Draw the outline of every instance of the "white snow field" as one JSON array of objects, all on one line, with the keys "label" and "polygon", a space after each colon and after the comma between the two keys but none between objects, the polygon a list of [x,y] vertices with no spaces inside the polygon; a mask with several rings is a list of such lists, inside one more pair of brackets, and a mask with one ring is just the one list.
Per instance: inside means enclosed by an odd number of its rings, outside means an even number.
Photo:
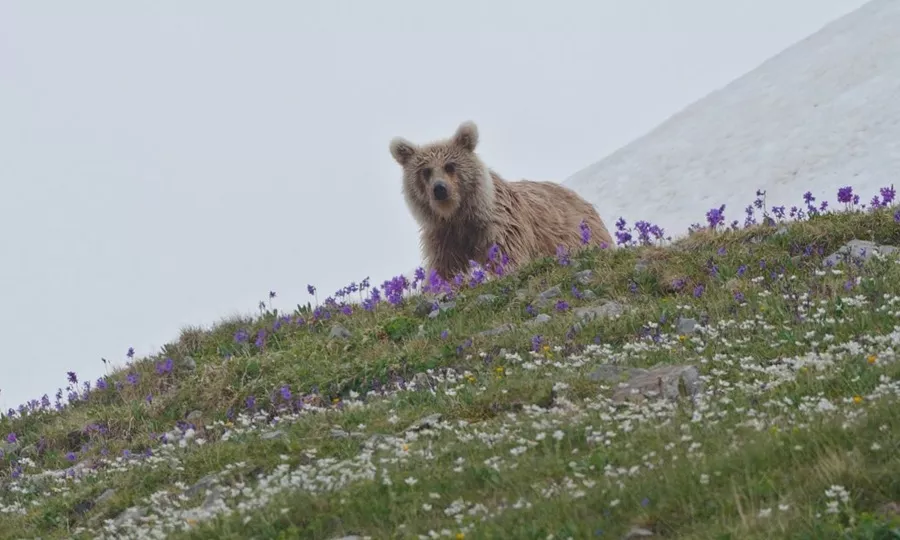
[{"label": "white snow field", "polygon": [[754,200],[757,188],[767,191],[766,204],[806,207],[802,195],[808,191],[834,208],[838,188],[849,184],[865,204],[883,187],[897,182],[900,189],[900,0],[873,0],[778,54],[745,75],[682,110],[645,135],[637,139],[602,160],[574,174],[563,182],[594,204],[612,232],[620,215],[632,226],[636,220],[647,220],[664,228],[667,235],[683,236],[692,223],[704,223],[707,210],[725,204],[725,224],[745,218],[744,209]]}]

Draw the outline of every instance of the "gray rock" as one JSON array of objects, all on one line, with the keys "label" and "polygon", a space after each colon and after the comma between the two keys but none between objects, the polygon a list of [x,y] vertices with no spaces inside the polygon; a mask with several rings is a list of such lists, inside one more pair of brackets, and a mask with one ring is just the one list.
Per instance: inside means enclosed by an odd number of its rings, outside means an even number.
[{"label": "gray rock", "polygon": [[551,304],[553,299],[561,295],[562,293],[560,286],[556,285],[540,293],[535,299],[533,303],[536,306],[540,308],[546,307]]},{"label": "gray rock", "polygon": [[215,507],[218,501],[222,499],[222,495],[219,489],[214,486],[208,492],[200,508],[204,510],[209,510]]},{"label": "gray rock", "polygon": [[280,430],[273,430],[275,431],[266,432],[260,435],[260,440],[271,440],[282,437],[287,438],[286,434]]},{"label": "gray rock", "polygon": [[498,297],[496,295],[488,294],[482,294],[477,297],[476,302],[478,304],[484,305],[485,304],[490,304],[496,301]]},{"label": "gray rock", "polygon": [[634,538],[649,537],[653,537],[654,533],[647,529],[639,527],[632,527],[625,535],[622,540],[629,540]]},{"label": "gray rock", "polygon": [[550,288],[542,292],[538,296],[538,298],[546,299],[548,300],[557,297],[561,295],[561,289],[558,285]]},{"label": "gray rock", "polygon": [[636,376],[646,374],[647,370],[636,368],[631,368],[624,366],[620,366],[608,364],[603,364],[594,369],[589,375],[589,379],[599,382],[618,383]]},{"label": "gray rock", "polygon": [[415,384],[416,388],[427,389],[431,388],[431,384],[430,379],[427,373],[421,372],[416,374],[412,377],[411,381]]},{"label": "gray rock", "polygon": [[515,325],[511,323],[507,323],[500,326],[487,330],[477,333],[476,336],[482,337],[493,336],[501,334],[515,329]]},{"label": "gray rock", "polygon": [[894,246],[886,245],[880,245],[870,241],[860,240],[855,239],[850,241],[826,258],[823,262],[825,266],[832,266],[849,259],[852,260],[868,261],[873,255],[876,250],[883,255],[889,255],[897,252],[898,248]]},{"label": "gray rock", "polygon": [[96,504],[101,504],[105,502],[111,498],[116,494],[116,490],[112,488],[108,488],[99,495],[96,500]]},{"label": "gray rock", "polygon": [[202,417],[203,416],[203,412],[199,410],[193,410],[187,415],[185,420],[190,423],[197,424]]},{"label": "gray rock", "polygon": [[434,302],[426,298],[420,297],[417,301],[416,305],[414,309],[414,313],[416,316],[423,317],[428,316],[434,308]]},{"label": "gray rock", "polygon": [[528,291],[525,289],[518,289],[515,293],[515,300],[519,301],[524,302],[528,300]]},{"label": "gray rock", "polygon": [[687,318],[679,317],[676,322],[676,333],[680,335],[688,335],[694,333],[698,324],[696,320],[692,318]]},{"label": "gray rock", "polygon": [[587,269],[578,272],[574,274],[574,278],[576,282],[580,284],[585,285],[589,284],[593,275],[592,270]]},{"label": "gray rock", "polygon": [[182,362],[185,369],[192,371],[196,369],[197,365],[195,360],[190,356],[185,356]]},{"label": "gray rock", "polygon": [[190,487],[183,492],[186,497],[192,497],[201,491],[205,491],[217,483],[217,476],[214,472],[205,476],[200,479]]},{"label": "gray rock", "polygon": [[350,339],[351,335],[350,331],[343,326],[337,323],[332,326],[329,336],[331,338],[346,339]]},{"label": "gray rock", "polygon": [[586,321],[590,321],[600,317],[610,317],[614,318],[623,314],[625,309],[623,305],[615,301],[611,301],[598,306],[591,306],[576,308],[574,311],[576,317]]},{"label": "gray rock", "polygon": [[130,507],[119,514],[114,520],[114,525],[118,528],[128,522],[135,522],[146,514],[146,509],[141,507]]},{"label": "gray rock", "polygon": [[82,516],[91,510],[95,506],[95,502],[87,499],[78,501],[73,507],[73,510],[76,515]]},{"label": "gray rock", "polygon": [[424,429],[428,429],[434,427],[437,423],[441,421],[442,417],[442,413],[434,413],[419,420],[414,423],[405,430],[408,431],[419,431]]},{"label": "gray rock", "polygon": [[550,321],[552,319],[549,315],[541,313],[536,316],[532,319],[524,323],[526,325],[530,327],[537,326],[545,323]]},{"label": "gray rock", "polygon": [[342,429],[335,428],[330,430],[330,434],[332,438],[339,439],[349,438],[351,434]]},{"label": "gray rock", "polygon": [[612,397],[612,401],[621,403],[626,401],[641,402],[651,398],[662,398],[670,400],[676,400],[684,394],[688,397],[692,397],[701,392],[704,386],[699,376],[699,371],[695,366],[687,365],[669,365],[654,368],[641,373],[637,373],[624,383],[618,385]]},{"label": "gray rock", "polygon": [[636,273],[640,273],[647,270],[649,263],[645,260],[641,259],[635,262],[634,271]]},{"label": "gray rock", "polygon": [[448,302],[442,302],[438,303],[437,309],[433,309],[428,315],[429,318],[436,318],[440,313],[445,312],[452,309],[456,307],[456,301],[450,301]]},{"label": "gray rock", "polygon": [[587,289],[589,290],[586,290],[582,293],[585,300],[592,300],[596,299],[596,295],[593,290]]}]

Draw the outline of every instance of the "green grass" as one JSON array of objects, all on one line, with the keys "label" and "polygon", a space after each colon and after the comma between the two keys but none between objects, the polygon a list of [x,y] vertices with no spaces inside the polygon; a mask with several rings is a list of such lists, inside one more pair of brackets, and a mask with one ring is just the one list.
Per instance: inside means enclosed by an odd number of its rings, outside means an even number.
[{"label": "green grass", "polygon": [[[900,226],[888,210],[828,214],[789,224],[716,233],[698,232],[670,246],[577,252],[566,267],[550,258],[456,294],[455,306],[431,318],[414,295],[397,307],[381,302],[372,313],[355,305],[352,316],[333,309],[330,319],[313,321],[310,309],[297,308],[286,322],[272,305],[254,319],[225,321],[211,330],[188,329],[156,357],[138,360],[104,378],[108,385],[59,410],[0,417],[0,435],[16,433],[17,443],[0,444],[0,538],[144,537],[151,529],[171,538],[336,538],[353,534],[375,538],[620,538],[636,526],[667,539],[900,538],[900,521],[877,510],[900,499],[900,369],[894,349],[900,338],[900,264],[892,257],[824,268],[822,259],[853,238],[900,246]],[[617,383],[588,376],[602,363],[645,369],[667,364],[697,366],[705,385],[698,396],[630,402],[611,401]],[[543,291],[558,284],[562,294],[538,310],[551,316],[548,322],[530,327],[527,306]],[[619,317],[580,321],[574,310],[614,301],[626,308]],[[147,522],[111,525],[130,507],[143,507]],[[698,327],[687,336],[675,331],[679,317],[694,318]],[[40,471],[64,471],[75,466],[82,472],[63,478],[41,478]],[[419,431],[406,431],[416,422],[435,414],[441,417]],[[189,416],[195,428],[185,439],[177,425]],[[477,335],[509,322],[516,328],[496,335]],[[335,323],[349,331],[349,337],[329,337]],[[585,284],[575,276],[586,268],[593,272]],[[265,330],[264,346],[253,344],[261,328]],[[276,410],[302,398],[305,406]],[[171,357],[172,371],[156,372]],[[565,299],[569,309],[557,311],[556,301]],[[291,402],[280,396],[283,386],[291,391]],[[542,336],[538,352],[531,350],[536,335]]]}]

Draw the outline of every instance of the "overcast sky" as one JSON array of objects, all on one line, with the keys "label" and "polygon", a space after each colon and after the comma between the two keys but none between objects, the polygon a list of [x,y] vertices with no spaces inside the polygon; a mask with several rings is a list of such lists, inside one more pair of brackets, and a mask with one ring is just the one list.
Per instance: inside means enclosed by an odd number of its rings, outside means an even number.
[{"label": "overcast sky", "polygon": [[315,284],[324,295],[367,276],[379,282],[419,265],[417,231],[400,194],[400,170],[387,151],[390,138],[398,134],[417,142],[449,136],[463,119],[480,125],[480,155],[505,177],[560,181],[644,133],[691,102],[720,87],[834,19],[864,4],[863,0],[596,0],[541,2],[530,0],[379,1],[149,2],[46,2],[1,0],[0,7],[0,336],[3,344],[0,395],[2,410],[65,386],[65,371],[75,370],[83,380],[103,374],[102,356],[121,364],[130,345],[141,355],[154,353],[187,325],[209,324],[236,312],[251,312],[270,290],[277,291],[276,307],[287,309],[307,300],[306,284]]}]

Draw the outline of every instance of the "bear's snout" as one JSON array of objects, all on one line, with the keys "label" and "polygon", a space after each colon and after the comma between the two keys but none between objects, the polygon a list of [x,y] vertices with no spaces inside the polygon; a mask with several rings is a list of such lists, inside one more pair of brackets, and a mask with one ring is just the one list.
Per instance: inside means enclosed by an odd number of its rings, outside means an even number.
[{"label": "bear's snout", "polygon": [[445,201],[448,197],[448,190],[446,184],[442,181],[436,181],[432,188],[433,195],[435,199],[439,201]]}]

